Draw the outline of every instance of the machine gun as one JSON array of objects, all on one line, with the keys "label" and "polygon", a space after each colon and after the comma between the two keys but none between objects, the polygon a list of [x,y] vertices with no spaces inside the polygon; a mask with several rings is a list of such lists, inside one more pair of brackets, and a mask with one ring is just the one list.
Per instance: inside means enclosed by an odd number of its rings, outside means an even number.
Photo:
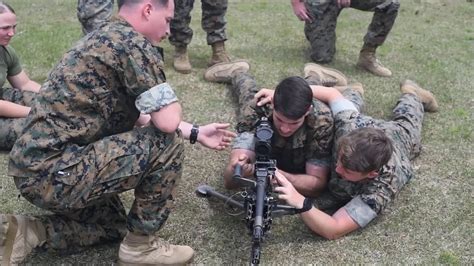
[{"label": "machine gun", "polygon": [[255,181],[242,176],[241,166],[237,165],[234,170],[233,179],[245,187],[242,200],[235,200],[214,190],[211,186],[203,185],[199,186],[196,191],[197,195],[201,197],[214,197],[224,201],[230,205],[245,210],[245,222],[252,236],[251,265],[256,265],[260,263],[261,247],[264,240],[265,233],[270,231],[273,217],[295,214],[297,210],[290,206],[277,204],[278,200],[274,195],[271,183],[271,179],[276,171],[276,161],[271,158],[271,140],[273,135],[273,131],[266,117],[262,117],[257,124],[255,135],[255,148],[256,160],[254,164],[254,173]]}]

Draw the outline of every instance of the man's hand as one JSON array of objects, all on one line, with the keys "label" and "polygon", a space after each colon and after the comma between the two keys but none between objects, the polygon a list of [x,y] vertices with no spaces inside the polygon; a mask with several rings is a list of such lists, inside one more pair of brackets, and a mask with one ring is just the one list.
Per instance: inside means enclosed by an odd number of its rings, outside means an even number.
[{"label": "man's hand", "polygon": [[135,123],[135,127],[143,127],[147,126],[151,124],[151,116],[148,114],[140,114],[140,115],[136,122]]},{"label": "man's hand", "polygon": [[275,173],[275,177],[277,182],[280,186],[277,187],[273,190],[279,193],[278,198],[286,201],[287,204],[295,208],[299,209],[303,208],[303,206],[305,198],[304,196],[297,192],[293,185],[288,181],[286,177],[277,170]]},{"label": "man's hand", "polygon": [[343,8],[349,7],[351,3],[351,0],[336,0],[337,4],[338,7],[342,9]]},{"label": "man's hand", "polygon": [[248,177],[253,176],[254,170],[254,164],[253,164],[251,159],[245,154],[240,154],[238,157],[231,161],[231,164],[234,170],[235,168],[236,164],[241,165],[242,173],[242,177]]},{"label": "man's hand", "polygon": [[262,106],[268,103],[272,102],[273,97],[274,93],[274,90],[264,88],[260,90],[255,94],[254,98],[257,99],[257,106]]},{"label": "man's hand", "polygon": [[313,19],[311,17],[303,1],[297,0],[291,0],[291,2],[294,14],[299,18],[299,20],[308,22],[312,22]]},{"label": "man's hand", "polygon": [[227,123],[225,124],[217,123],[212,123],[200,127],[198,136],[197,141],[202,145],[208,148],[218,150],[222,150],[229,146],[231,142],[236,135],[233,131],[225,130],[231,125]]}]

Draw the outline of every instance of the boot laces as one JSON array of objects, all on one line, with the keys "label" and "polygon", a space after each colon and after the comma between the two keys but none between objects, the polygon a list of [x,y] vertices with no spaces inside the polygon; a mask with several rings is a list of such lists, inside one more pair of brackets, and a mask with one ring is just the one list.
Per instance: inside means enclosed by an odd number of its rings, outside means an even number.
[{"label": "boot laces", "polygon": [[152,236],[152,238],[150,242],[150,246],[154,248],[158,249],[163,247],[166,251],[168,251],[172,248],[171,247],[170,243],[157,236]]}]

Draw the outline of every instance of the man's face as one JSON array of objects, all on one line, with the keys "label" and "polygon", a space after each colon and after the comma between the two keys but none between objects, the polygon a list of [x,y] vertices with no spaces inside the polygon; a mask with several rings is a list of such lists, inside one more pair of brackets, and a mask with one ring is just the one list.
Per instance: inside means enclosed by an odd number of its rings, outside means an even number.
[{"label": "man's face", "polygon": [[160,6],[156,4],[152,6],[151,11],[150,9],[149,19],[146,32],[146,36],[153,44],[157,44],[167,37],[170,33],[170,23],[174,15],[174,0],[169,0],[167,7]]},{"label": "man's face", "polygon": [[343,166],[339,156],[339,158],[336,164],[336,170],[335,168],[336,173],[344,179],[353,182],[358,182],[368,180],[368,179],[372,179],[378,176],[378,171],[372,171],[368,173],[359,172],[351,170],[348,169]]},{"label": "man's face", "polygon": [[301,127],[305,120],[306,115],[305,115],[300,118],[296,120],[286,118],[285,116],[278,112],[274,110],[273,113],[273,125],[279,134],[283,137],[289,137],[292,135]]},{"label": "man's face", "polygon": [[15,35],[17,22],[16,21],[16,15],[10,12],[8,12],[0,14],[0,45],[4,46],[8,45],[12,37]]},{"label": "man's face", "polygon": [[338,159],[336,166],[336,170],[335,168],[336,173],[344,179],[353,182],[358,182],[367,179],[368,177],[367,175],[363,173],[350,170],[343,167],[341,162]]}]

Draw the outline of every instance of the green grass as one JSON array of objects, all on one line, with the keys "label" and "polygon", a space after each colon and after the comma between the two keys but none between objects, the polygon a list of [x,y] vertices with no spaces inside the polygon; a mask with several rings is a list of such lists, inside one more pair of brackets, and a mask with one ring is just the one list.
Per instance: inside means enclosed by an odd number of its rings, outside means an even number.
[{"label": "green grass", "polygon": [[[363,82],[366,93],[367,114],[387,119],[399,94],[399,81],[409,77],[436,95],[440,104],[440,112],[425,115],[423,134],[423,152],[415,162],[416,176],[405,188],[384,214],[366,228],[334,241],[327,241],[311,233],[297,217],[286,217],[275,220],[272,232],[264,246],[262,257],[264,264],[441,264],[464,265],[473,264],[473,202],[474,158],[473,154],[474,76],[474,4],[461,0],[420,0],[416,1],[402,1],[399,16],[387,41],[378,51],[379,59],[395,73],[391,78],[376,77],[354,68],[364,34],[373,14],[350,9],[342,11],[338,24],[337,54],[331,66],[341,70],[353,81]],[[160,234],[174,243],[190,245],[196,250],[195,262],[199,264],[246,264],[249,258],[250,238],[243,222],[227,214],[220,203],[197,198],[193,192],[199,184],[206,183],[223,192],[221,173],[230,151],[218,152],[210,151],[198,146],[187,145],[187,158],[175,210]],[[303,32],[303,24],[296,19],[287,0],[230,0],[228,12],[228,51],[236,58],[247,58],[252,64],[251,70],[261,87],[274,87],[283,77],[302,74],[302,67],[308,60],[308,45]],[[76,16],[75,1],[16,0],[10,1],[16,10],[19,18],[18,34],[12,44],[19,53],[24,67],[33,79],[42,82],[61,56],[82,35]],[[190,47],[190,57],[194,67],[193,73],[189,75],[177,74],[172,68],[172,47],[164,41],[167,77],[177,92],[183,105],[186,120],[199,123],[218,121],[228,121],[235,124],[235,102],[225,85],[205,83],[202,76],[211,53],[200,25],[200,3],[196,1],[192,24],[195,35]],[[78,254],[63,256],[56,254],[36,253],[28,258],[27,264],[40,264],[115,263],[117,256],[117,245],[89,248]],[[39,214],[43,212],[17,196],[12,179],[7,176],[7,153],[0,156],[0,206],[2,213]],[[123,194],[126,206],[131,205],[132,193]]]}]

